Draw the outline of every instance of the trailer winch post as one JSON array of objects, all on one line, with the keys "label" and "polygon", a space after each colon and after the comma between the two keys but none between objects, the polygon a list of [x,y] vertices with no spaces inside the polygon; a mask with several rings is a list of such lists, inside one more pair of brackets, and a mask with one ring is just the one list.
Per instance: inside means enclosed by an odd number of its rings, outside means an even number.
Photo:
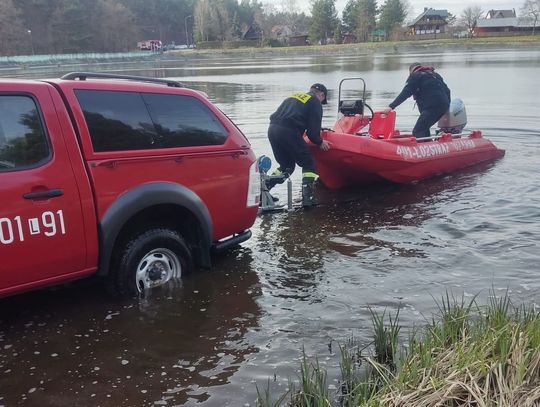
[{"label": "trailer winch post", "polygon": [[292,182],[290,176],[287,181],[287,201],[288,211],[293,210],[292,191]]}]

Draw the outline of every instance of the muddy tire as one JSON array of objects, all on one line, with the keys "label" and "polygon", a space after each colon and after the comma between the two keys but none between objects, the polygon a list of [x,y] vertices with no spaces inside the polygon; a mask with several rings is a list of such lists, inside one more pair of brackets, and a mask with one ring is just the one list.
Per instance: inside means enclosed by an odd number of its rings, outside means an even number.
[{"label": "muddy tire", "polygon": [[193,270],[193,262],[191,252],[181,236],[174,230],[159,228],[148,230],[128,240],[122,247],[115,258],[109,277],[109,288],[113,293],[128,296],[142,295],[155,288],[173,284],[179,280],[181,276],[188,274]]}]

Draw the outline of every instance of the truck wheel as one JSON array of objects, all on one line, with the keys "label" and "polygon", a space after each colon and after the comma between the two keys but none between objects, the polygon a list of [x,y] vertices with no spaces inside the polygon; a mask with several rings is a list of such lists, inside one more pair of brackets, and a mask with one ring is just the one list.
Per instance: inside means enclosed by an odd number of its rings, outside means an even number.
[{"label": "truck wheel", "polygon": [[160,229],[151,229],[129,240],[124,246],[114,265],[111,276],[115,283],[116,290],[122,295],[138,295],[143,294],[148,290],[171,283],[192,271],[193,263],[191,252],[181,236],[174,230],[158,228]]}]

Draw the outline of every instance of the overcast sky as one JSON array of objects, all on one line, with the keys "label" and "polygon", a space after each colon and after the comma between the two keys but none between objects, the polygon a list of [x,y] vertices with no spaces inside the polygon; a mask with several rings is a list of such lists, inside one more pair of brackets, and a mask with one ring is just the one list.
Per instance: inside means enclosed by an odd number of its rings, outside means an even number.
[{"label": "overcast sky", "polygon": [[[413,19],[423,12],[424,7],[430,7],[436,9],[445,9],[458,18],[465,7],[478,5],[485,11],[493,9],[515,9],[517,14],[520,15],[520,10],[525,0],[483,0],[479,1],[471,0],[408,0],[411,7],[411,15],[408,16],[407,20]],[[296,0],[296,4],[304,11],[310,11],[310,0]],[[341,13],[348,0],[336,0],[336,6],[340,19]],[[268,3],[283,4],[283,0],[268,0]],[[377,0],[377,3],[380,5],[385,1],[383,0]]]}]

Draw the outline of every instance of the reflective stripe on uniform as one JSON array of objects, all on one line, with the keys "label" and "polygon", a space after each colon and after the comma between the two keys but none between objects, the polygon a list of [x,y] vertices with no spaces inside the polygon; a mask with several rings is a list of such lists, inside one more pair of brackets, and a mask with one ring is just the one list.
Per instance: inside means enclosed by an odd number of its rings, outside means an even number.
[{"label": "reflective stripe on uniform", "polygon": [[292,95],[291,98],[293,98],[305,104],[310,100],[312,96],[309,94],[301,92],[299,92]]},{"label": "reflective stripe on uniform", "polygon": [[316,173],[307,171],[308,172],[303,172],[303,178],[310,178],[315,179],[319,176]]}]

